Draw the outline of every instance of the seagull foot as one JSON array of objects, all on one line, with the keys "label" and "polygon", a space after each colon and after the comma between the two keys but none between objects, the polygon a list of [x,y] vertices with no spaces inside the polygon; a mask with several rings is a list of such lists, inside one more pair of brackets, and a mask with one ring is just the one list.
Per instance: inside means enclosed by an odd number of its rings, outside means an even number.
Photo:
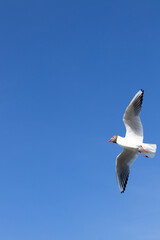
[{"label": "seagull foot", "polygon": [[142,152],[139,153],[141,153],[143,157],[149,158],[146,154],[145,156]]}]

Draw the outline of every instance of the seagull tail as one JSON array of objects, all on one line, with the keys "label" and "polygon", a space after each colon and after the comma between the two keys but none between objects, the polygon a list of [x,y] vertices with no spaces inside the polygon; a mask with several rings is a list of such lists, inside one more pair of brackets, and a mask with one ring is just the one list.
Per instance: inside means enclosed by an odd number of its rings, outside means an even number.
[{"label": "seagull tail", "polygon": [[152,158],[154,157],[156,152],[157,146],[156,144],[145,144],[144,142],[143,147],[143,149],[146,151],[143,151],[146,155]]}]

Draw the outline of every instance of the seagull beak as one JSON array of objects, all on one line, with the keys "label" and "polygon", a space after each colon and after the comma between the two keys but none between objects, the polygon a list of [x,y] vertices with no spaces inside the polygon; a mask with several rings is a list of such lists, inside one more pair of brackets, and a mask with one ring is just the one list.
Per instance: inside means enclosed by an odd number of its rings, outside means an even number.
[{"label": "seagull beak", "polygon": [[111,142],[111,139],[107,141],[107,142]]}]

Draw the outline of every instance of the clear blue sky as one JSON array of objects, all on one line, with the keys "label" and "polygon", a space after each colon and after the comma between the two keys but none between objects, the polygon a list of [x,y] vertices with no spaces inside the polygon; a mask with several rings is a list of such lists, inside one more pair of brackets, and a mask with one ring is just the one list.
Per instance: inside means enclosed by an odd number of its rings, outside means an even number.
[{"label": "clear blue sky", "polygon": [[146,159],[140,156],[133,165],[125,193],[121,195],[116,182],[115,167],[115,159],[122,149],[115,144],[107,143],[108,139],[115,134],[125,136],[125,129],[122,119],[126,107],[137,91],[142,88],[145,92],[141,118],[144,128],[144,141],[148,143],[155,143],[159,145],[160,139],[160,9],[160,1],[93,1],[61,1],[25,0],[5,1],[0,2],[0,176],[0,239],[7,240],[110,240],[160,240],[160,154],[158,146],[156,157],[152,159]]}]

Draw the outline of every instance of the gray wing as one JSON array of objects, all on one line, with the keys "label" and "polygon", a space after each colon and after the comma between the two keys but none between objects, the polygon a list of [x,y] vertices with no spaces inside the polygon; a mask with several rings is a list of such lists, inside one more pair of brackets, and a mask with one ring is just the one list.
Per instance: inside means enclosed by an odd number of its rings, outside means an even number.
[{"label": "gray wing", "polygon": [[127,108],[123,117],[123,119],[126,129],[126,137],[129,138],[135,138],[140,141],[142,142],[143,140],[143,127],[141,121],[139,117],[139,115],[141,111],[143,99],[144,90],[140,90],[134,97],[131,101]]},{"label": "gray wing", "polygon": [[137,152],[126,149],[124,149],[118,156],[116,160],[116,172],[117,182],[121,193],[123,193],[125,190],[127,183],[129,175],[130,169],[129,169],[131,165],[138,156],[139,153]]}]

